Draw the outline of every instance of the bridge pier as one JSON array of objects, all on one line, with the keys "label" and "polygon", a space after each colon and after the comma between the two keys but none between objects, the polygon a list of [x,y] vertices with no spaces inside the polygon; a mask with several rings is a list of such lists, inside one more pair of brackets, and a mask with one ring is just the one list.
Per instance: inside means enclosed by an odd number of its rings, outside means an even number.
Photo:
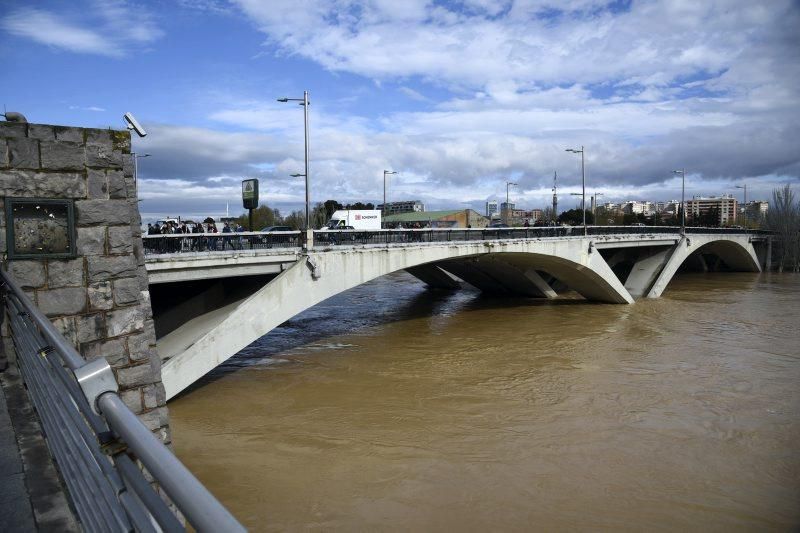
[{"label": "bridge pier", "polygon": [[625,282],[625,287],[633,298],[640,298],[648,291],[666,263],[670,253],[670,248],[664,248],[662,249],[645,249],[639,252],[638,257],[634,265]]}]

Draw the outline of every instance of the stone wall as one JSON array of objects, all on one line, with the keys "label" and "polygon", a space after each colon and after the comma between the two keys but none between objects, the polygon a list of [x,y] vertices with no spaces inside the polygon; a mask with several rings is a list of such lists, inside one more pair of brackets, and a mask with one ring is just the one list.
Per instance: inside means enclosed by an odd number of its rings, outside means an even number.
[{"label": "stone wall", "polygon": [[[155,336],[141,239],[140,218],[132,172],[130,132],[123,131],[0,122],[0,243],[5,267],[38,307],[87,360],[105,356],[115,372],[123,401],[166,443],[170,442],[167,411],[159,358],[155,346]],[[72,259],[7,259],[6,198],[69,199],[75,202],[77,258]],[[13,362],[13,346],[8,335],[8,321],[4,319],[2,333],[5,356]]]}]

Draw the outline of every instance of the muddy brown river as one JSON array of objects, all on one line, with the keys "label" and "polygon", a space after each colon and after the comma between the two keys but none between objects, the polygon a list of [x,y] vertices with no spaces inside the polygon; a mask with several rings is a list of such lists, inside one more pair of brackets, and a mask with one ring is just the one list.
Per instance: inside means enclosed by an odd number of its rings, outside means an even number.
[{"label": "muddy brown river", "polygon": [[169,404],[175,452],[211,491],[252,531],[485,531],[622,530],[785,531],[800,528],[800,276],[788,274],[686,274],[676,277],[661,298],[628,305],[590,304],[577,297],[550,301],[485,297],[474,291],[435,292],[401,272],[364,285],[317,306],[270,333]]}]

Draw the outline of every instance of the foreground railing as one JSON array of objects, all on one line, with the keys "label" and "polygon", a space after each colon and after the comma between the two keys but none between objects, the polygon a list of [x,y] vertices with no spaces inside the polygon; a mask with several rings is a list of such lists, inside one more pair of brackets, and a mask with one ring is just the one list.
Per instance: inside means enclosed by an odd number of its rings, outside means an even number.
[{"label": "foreground railing", "polygon": [[[313,230],[313,246],[322,247],[333,245],[384,245],[444,242],[457,242],[564,237],[580,237],[584,235],[583,226],[554,226],[550,227],[465,228],[386,229],[382,230]],[[266,233],[190,234],[143,236],[144,250],[147,255],[198,252],[215,252],[243,250],[292,249],[302,248],[306,243],[306,232],[294,231]],[[585,234],[589,236],[663,234],[680,234],[680,228],[676,226],[588,226]],[[715,234],[747,234],[755,236],[770,234],[762,230],[748,230],[736,228],[721,228],[687,227],[684,232],[694,234],[702,233]]]},{"label": "foreground railing", "polygon": [[112,531],[182,531],[186,530],[127,453],[132,453],[167,494],[193,527],[200,531],[245,531],[239,523],[125,405],[117,394],[117,384],[112,371],[105,358],[86,362],[35,306],[4,270],[0,270],[0,281],[19,367],[34,406],[40,418],[48,446],[60,470],[84,530],[101,532]]}]

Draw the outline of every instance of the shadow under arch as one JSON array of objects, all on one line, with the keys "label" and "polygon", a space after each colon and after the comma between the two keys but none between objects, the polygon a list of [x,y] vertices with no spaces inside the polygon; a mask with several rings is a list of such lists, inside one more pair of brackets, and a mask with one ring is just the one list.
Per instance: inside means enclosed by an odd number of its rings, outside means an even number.
[{"label": "shadow under arch", "polygon": [[[485,292],[498,292],[515,295],[531,295],[519,285],[526,283],[525,276],[544,273],[559,281],[588,300],[616,303],[622,303],[619,294],[619,289],[614,285],[620,281],[609,268],[601,270],[569,258],[549,254],[529,252],[509,252],[502,251],[472,256],[465,256],[438,262],[431,263],[461,278],[459,271],[467,266],[492,280],[492,285],[502,287],[501,291],[486,290]],[[477,288],[484,289],[478,282]],[[473,284],[469,279],[464,281]],[[457,264],[460,268],[454,268]]]},{"label": "shadow under arch", "polygon": [[691,235],[682,239],[673,251],[667,263],[662,270],[653,286],[646,296],[650,298],[656,298],[660,296],[677,273],[681,270],[709,271],[709,267],[706,257],[717,257],[719,261],[714,263],[712,267],[718,268],[721,262],[724,266],[723,270],[741,272],[761,272],[761,268],[758,258],[752,245],[746,238],[725,236],[703,236]]}]

